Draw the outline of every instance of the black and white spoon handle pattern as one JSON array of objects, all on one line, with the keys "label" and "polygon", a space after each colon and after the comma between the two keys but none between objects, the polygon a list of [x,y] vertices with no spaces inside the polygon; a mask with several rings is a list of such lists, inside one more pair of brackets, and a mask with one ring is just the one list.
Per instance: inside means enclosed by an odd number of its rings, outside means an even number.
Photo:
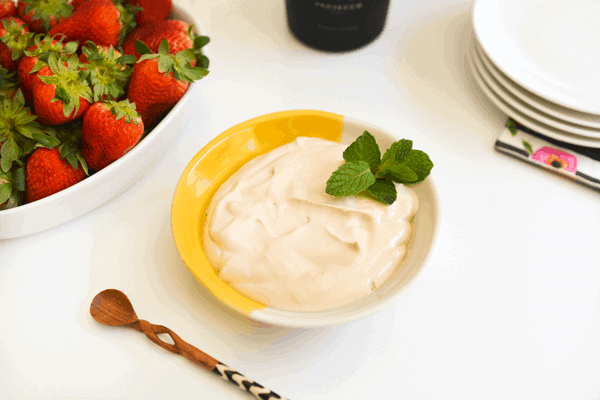
[{"label": "black and white spoon handle pattern", "polygon": [[259,400],[271,400],[276,399],[287,400],[289,399],[284,398],[259,384],[247,378],[238,372],[227,366],[219,362],[212,371],[213,372],[225,380],[229,381],[239,386],[240,389],[244,390],[253,395]]}]

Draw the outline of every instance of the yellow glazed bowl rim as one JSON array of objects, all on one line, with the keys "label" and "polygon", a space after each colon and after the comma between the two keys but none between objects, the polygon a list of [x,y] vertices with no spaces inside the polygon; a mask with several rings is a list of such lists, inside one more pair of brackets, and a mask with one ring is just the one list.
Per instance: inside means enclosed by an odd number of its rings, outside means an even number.
[{"label": "yellow glazed bowl rim", "polygon": [[431,176],[414,188],[419,197],[420,207],[413,223],[414,230],[406,260],[387,282],[370,295],[344,306],[321,312],[298,312],[279,310],[254,301],[236,291],[220,279],[217,272],[208,261],[204,253],[202,238],[207,209],[215,193],[223,182],[249,160],[294,140],[299,136],[313,136],[341,143],[349,144],[365,130],[374,135],[382,149],[386,149],[393,141],[401,139],[374,125],[337,114],[313,110],[293,110],[268,114],[251,119],[229,128],[211,141],[195,155],[185,168],[177,184],[172,202],[171,223],[176,247],[187,268],[218,300],[233,309],[257,321],[273,325],[296,327],[311,327],[332,325],[349,322],[363,317],[382,309],[406,293],[422,274],[430,258],[439,229],[439,214],[437,196]]}]

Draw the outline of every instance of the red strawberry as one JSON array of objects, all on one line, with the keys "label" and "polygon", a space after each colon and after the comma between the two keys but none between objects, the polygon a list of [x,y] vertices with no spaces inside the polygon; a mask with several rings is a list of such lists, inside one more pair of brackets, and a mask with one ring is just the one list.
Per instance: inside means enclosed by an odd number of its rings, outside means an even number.
[{"label": "red strawberry", "polygon": [[37,33],[45,33],[60,22],[71,15],[72,11],[72,6],[65,0],[18,0],[17,12],[20,18],[28,24],[30,29]]},{"label": "red strawberry", "polygon": [[77,163],[77,169],[65,160],[61,159],[61,155],[58,148],[49,149],[42,147],[38,147],[29,158],[26,165],[26,201],[29,203],[51,195],[67,188],[81,181],[86,177],[86,173],[81,163]]},{"label": "red strawberry", "polygon": [[175,54],[181,50],[191,48],[193,44],[191,39],[188,33],[189,25],[183,21],[177,20],[165,20],[156,24],[153,32],[146,39],[145,43],[153,52],[157,52],[161,41],[165,39],[169,42],[170,54]]},{"label": "red strawberry", "polygon": [[34,45],[25,51],[25,55],[21,61],[18,68],[18,74],[20,85],[26,100],[29,104],[33,104],[33,95],[32,90],[34,85],[34,81],[40,81],[36,73],[48,64],[46,61],[50,54],[52,53],[58,56],[63,55],[69,55],[77,51],[78,46],[78,42],[70,42],[65,45],[63,42],[64,36],[58,39],[40,34],[34,38]]},{"label": "red strawberry", "polygon": [[0,45],[0,62],[3,67],[12,70],[16,69],[25,49],[29,48],[34,34],[29,32],[27,25],[20,19],[13,17],[3,18],[0,27],[0,36],[1,40]]},{"label": "red strawberry", "polygon": [[84,114],[82,132],[82,155],[91,169],[96,171],[100,170],[124,155],[138,143],[144,131],[144,125],[140,116],[135,110],[135,105],[126,100],[119,102],[94,103]]},{"label": "red strawberry", "polygon": [[[119,37],[119,47],[127,35],[133,30],[137,27],[136,18],[136,14],[143,9],[136,5],[130,4],[126,4],[124,0],[112,0],[113,3],[118,11],[120,16],[119,19],[121,23],[122,28]],[[84,3],[89,0],[73,0],[71,4],[72,4],[74,10],[76,10]]]},{"label": "red strawberry", "polygon": [[171,11],[172,5],[172,0],[126,0],[127,4],[137,5],[143,9],[137,13],[136,18],[138,24],[143,25],[149,23],[156,23],[167,18]]},{"label": "red strawberry", "polygon": [[[152,52],[157,52],[162,39],[166,39],[169,44],[169,53],[174,54],[187,49],[193,49],[200,66],[204,68],[208,68],[208,59],[202,55],[202,47],[209,43],[209,38],[205,36],[200,36],[193,32],[193,28],[183,21],[175,20],[164,20],[155,25],[146,25],[136,29],[126,39],[124,46],[124,53],[133,55],[139,58],[140,54],[135,49],[136,38],[145,43]],[[196,66],[196,60],[192,60],[192,66]]]},{"label": "red strawberry", "polygon": [[134,66],[128,88],[128,99],[137,106],[137,110],[141,116],[145,126],[149,127],[158,121],[161,116],[176,104],[186,91],[190,82],[200,79],[209,72],[205,69],[191,66],[190,62],[194,59],[194,52],[190,49],[181,51],[175,55],[169,54],[169,46],[167,41],[163,40],[157,53],[152,53],[143,43],[138,41],[138,49],[144,54]]},{"label": "red strawberry", "polygon": [[133,55],[140,58],[140,55],[135,48],[135,44],[137,40],[141,40],[142,42],[146,43],[149,36],[154,32],[155,28],[155,24],[147,24],[136,28],[127,35],[123,44],[123,54]]},{"label": "red strawberry", "polygon": [[76,55],[72,55],[66,63],[58,61],[55,55],[51,54],[48,60],[48,65],[42,68],[38,73],[41,82],[34,83],[33,89],[34,109],[39,121],[47,125],[56,126],[77,119],[85,112],[92,102],[92,92],[85,77],[88,72],[79,68],[80,64]]},{"label": "red strawberry", "polygon": [[50,30],[49,34],[54,35],[60,33],[64,34],[70,39],[84,43],[89,40],[99,45],[116,46],[118,42],[121,29],[121,23],[119,20],[119,13],[111,0],[88,0],[79,6],[77,10],[69,17]]},{"label": "red strawberry", "polygon": [[78,9],[80,5],[87,1],[88,0],[72,0],[71,2],[71,6],[72,6],[74,11]]},{"label": "red strawberry", "polygon": [[16,8],[15,4],[13,0],[0,0],[0,19],[15,15]]}]

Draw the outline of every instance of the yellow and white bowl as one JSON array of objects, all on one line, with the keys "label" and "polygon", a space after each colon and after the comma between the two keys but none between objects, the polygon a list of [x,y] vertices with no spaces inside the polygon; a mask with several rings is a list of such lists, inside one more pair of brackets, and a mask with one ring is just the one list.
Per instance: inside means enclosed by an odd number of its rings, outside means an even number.
[{"label": "yellow and white bowl", "polygon": [[352,303],[326,311],[316,312],[295,312],[276,309],[250,299],[236,291],[218,277],[218,273],[208,261],[203,249],[203,229],[206,219],[206,211],[216,191],[234,172],[251,159],[290,142],[301,136],[317,137],[349,145],[366,130],[375,136],[380,148],[385,149],[395,141],[402,139],[375,126],[340,115],[320,111],[296,110],[269,114],[246,121],[223,132],[203,148],[190,162],[182,174],[175,191],[171,214],[173,235],[179,254],[192,274],[219,300],[231,308],[257,321],[272,325],[295,327],[312,327],[332,325],[349,322],[361,318],[384,308],[406,293],[424,271],[432,252],[439,226],[438,202],[432,177],[413,187],[419,198],[419,210],[413,221],[413,233],[404,262],[384,284],[372,293]]}]

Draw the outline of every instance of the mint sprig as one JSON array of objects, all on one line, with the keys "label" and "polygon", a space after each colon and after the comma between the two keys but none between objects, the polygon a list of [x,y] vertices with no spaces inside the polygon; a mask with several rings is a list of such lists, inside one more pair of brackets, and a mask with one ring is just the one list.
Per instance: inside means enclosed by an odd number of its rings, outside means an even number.
[{"label": "mint sprig", "polygon": [[429,174],[433,165],[427,154],[422,151],[412,149],[412,141],[403,139],[392,144],[381,158],[381,153],[374,137],[368,131],[364,131],[343,153],[343,157],[346,162],[333,172],[327,183],[326,192],[331,195],[340,197],[354,195],[364,192],[385,204],[393,204],[398,196],[394,182],[404,184],[415,184],[424,180]]}]

